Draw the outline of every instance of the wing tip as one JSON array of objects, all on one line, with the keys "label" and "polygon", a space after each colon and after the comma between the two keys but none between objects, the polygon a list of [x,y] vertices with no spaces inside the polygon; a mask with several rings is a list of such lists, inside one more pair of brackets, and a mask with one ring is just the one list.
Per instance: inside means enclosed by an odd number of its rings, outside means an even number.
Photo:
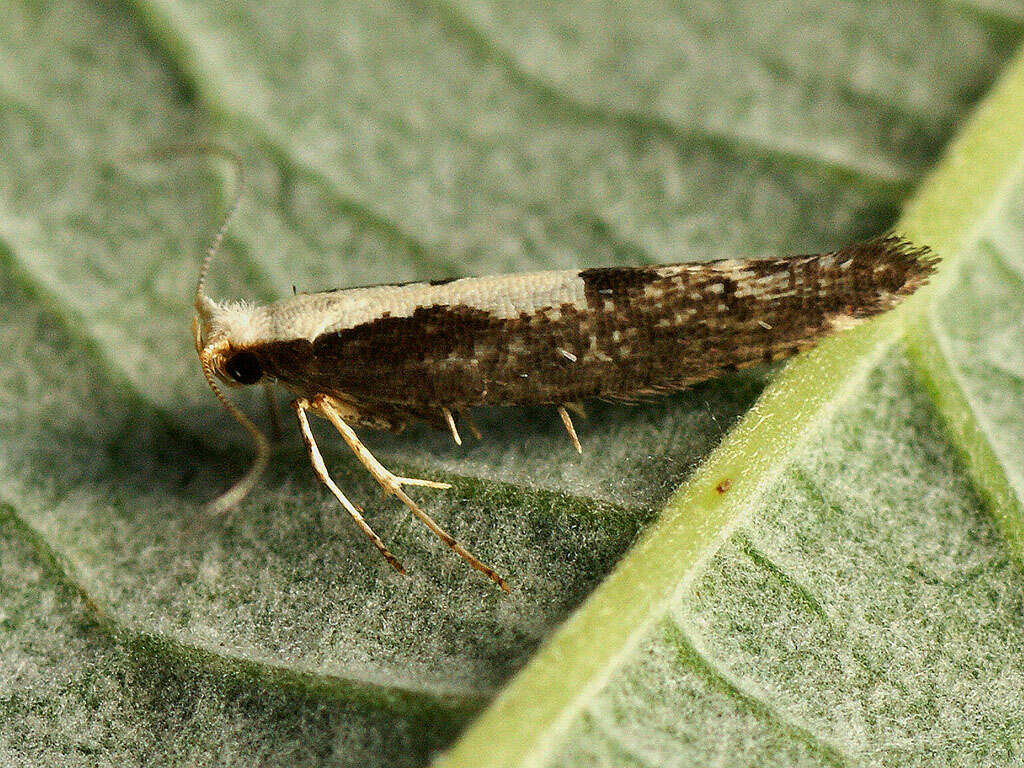
[{"label": "wing tip", "polygon": [[893,292],[902,297],[910,295],[927,283],[937,269],[941,259],[929,246],[915,243],[904,235],[896,233],[888,233],[840,250],[837,255],[876,265],[894,270],[902,279]]}]

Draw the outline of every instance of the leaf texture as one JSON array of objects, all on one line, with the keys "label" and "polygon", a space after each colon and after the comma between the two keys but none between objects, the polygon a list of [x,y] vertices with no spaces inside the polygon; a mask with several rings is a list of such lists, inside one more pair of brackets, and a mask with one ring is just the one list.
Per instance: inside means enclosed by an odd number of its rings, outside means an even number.
[{"label": "leaf texture", "polygon": [[[958,719],[946,716],[953,692],[924,701],[908,683],[926,667],[898,664],[876,691],[903,705],[887,708],[836,681],[887,664],[870,649],[894,623],[942,619],[956,645],[974,643],[976,688],[955,680],[989,725],[970,754],[1013,757],[1012,679],[991,683],[997,658],[1013,669],[1017,577],[967,482],[989,479],[1020,492],[1012,284],[964,274],[955,284],[971,323],[933,313],[929,335],[908,337],[916,371],[936,337],[959,384],[919,384],[909,373],[892,323],[821,350],[826,359],[849,367],[836,400],[812,362],[723,379],[639,408],[595,404],[579,428],[587,453],[577,460],[556,415],[531,409],[480,413],[485,440],[461,450],[431,431],[366,438],[388,465],[453,481],[452,492],[419,496],[427,509],[513,581],[511,599],[495,593],[374,488],[322,423],[314,424],[336,477],[414,573],[410,580],[391,574],[315,484],[294,434],[282,442],[262,490],[228,518],[206,521],[199,508],[244,468],[249,450],[197,377],[186,326],[197,259],[232,181],[206,162],[137,162],[131,152],[212,135],[243,150],[252,189],[212,280],[217,295],[270,299],[291,291],[500,271],[762,255],[830,248],[883,230],[1020,40],[1024,15],[1016,5],[826,3],[572,6],[445,2],[231,5],[163,0],[35,2],[9,2],[0,31],[0,340],[0,495],[4,546],[0,625],[6,671],[0,691],[0,763],[125,764],[423,765],[481,711],[486,713],[451,760],[464,760],[475,740],[501,744],[488,705],[504,686],[626,553],[639,564],[651,535],[629,549],[673,493],[735,424],[741,438],[773,394],[743,418],[766,384],[807,376],[798,392],[823,395],[793,402],[792,429],[819,435],[820,450],[794,452],[768,485],[730,490],[743,512],[710,550],[697,541],[693,582],[656,621],[642,617],[650,643],[630,657],[545,749],[543,761],[690,764],[731,743],[754,744],[766,760],[891,761],[900,729],[943,723],[936,754],[952,759]],[[926,393],[962,394],[994,459],[961,465],[941,434]],[[957,249],[962,267],[993,253],[983,275],[1016,271],[1013,196],[1007,194],[984,241]],[[952,680],[964,656],[911,626],[892,647],[938,661],[934,684]],[[845,534],[865,553],[870,585],[845,558],[839,575],[825,567]],[[812,698],[780,695],[798,683],[845,701],[832,719],[807,712]],[[664,717],[651,754],[633,754],[643,711]],[[813,644],[814,665],[784,653],[785,637]],[[655,695],[694,714],[676,721],[651,704]],[[889,718],[876,741],[857,738],[883,710]],[[973,606],[976,627],[950,617],[948,605]],[[508,733],[528,733],[528,707],[507,720]],[[774,646],[755,630],[768,620],[781,628]],[[927,592],[909,562],[942,582]],[[716,721],[732,743],[698,727]]]}]

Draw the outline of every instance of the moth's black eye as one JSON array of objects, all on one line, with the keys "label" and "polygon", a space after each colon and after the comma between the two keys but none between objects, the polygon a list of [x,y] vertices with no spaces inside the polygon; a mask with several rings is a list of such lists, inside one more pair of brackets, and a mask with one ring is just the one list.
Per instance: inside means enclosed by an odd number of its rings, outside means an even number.
[{"label": "moth's black eye", "polygon": [[244,385],[256,384],[262,377],[263,373],[259,360],[253,353],[244,351],[236,354],[225,362],[225,370],[228,375],[237,382]]}]

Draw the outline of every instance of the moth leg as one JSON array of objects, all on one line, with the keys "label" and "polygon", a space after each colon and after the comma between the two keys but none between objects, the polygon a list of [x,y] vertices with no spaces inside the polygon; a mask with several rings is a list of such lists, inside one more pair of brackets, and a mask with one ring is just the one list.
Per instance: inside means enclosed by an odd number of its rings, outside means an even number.
[{"label": "moth leg", "polygon": [[442,407],[442,412],[445,420],[449,428],[454,441],[458,446],[462,446],[462,440],[457,429],[452,412],[446,407]]},{"label": "moth leg", "polygon": [[460,412],[459,416],[465,421],[468,428],[475,440],[482,440],[482,435],[477,425],[467,412]]},{"label": "moth leg", "polygon": [[564,405],[558,407],[558,412],[573,444],[578,453],[582,455],[582,447],[568,411]]},{"label": "moth leg", "polygon": [[564,407],[582,419],[586,419],[587,417],[586,411],[582,402],[578,401],[564,403]]},{"label": "moth leg", "polygon": [[373,543],[389,564],[399,572],[405,574],[406,572],[399,560],[389,551],[383,542],[361,515],[359,511],[345,496],[330,476],[318,447],[306,416],[306,410],[311,404],[303,400],[295,400],[293,404],[299,424],[302,437],[306,447],[314,472],[319,480],[327,487],[349,513],[357,525]]},{"label": "moth leg", "polygon": [[343,419],[339,411],[328,398],[320,397],[316,399],[314,407],[334,424],[348,445],[385,491],[399,498],[412,513],[419,519],[443,542],[472,567],[485,575],[497,584],[505,593],[509,591],[507,584],[498,573],[478,559],[449,534],[445,531],[406,494],[402,485],[417,485],[438,488],[451,488],[450,484],[397,476],[385,468],[361,442],[353,430]]}]

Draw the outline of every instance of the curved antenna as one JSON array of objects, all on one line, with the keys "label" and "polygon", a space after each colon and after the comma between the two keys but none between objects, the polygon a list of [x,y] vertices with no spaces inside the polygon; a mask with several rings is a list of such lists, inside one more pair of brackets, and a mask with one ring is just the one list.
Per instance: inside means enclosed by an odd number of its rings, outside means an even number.
[{"label": "curved antenna", "polygon": [[226,396],[217,383],[211,356],[203,348],[201,319],[209,316],[208,305],[211,301],[205,291],[206,278],[211,264],[218,252],[231,222],[239,207],[246,188],[244,167],[238,155],[223,145],[207,142],[172,144],[135,154],[128,155],[128,159],[147,160],[185,156],[218,156],[231,163],[235,176],[236,188],[229,206],[218,229],[208,245],[202,260],[196,286],[194,304],[197,315],[193,322],[194,339],[204,378],[222,406],[248,432],[256,450],[256,457],[244,475],[225,492],[209,503],[208,510],[214,514],[221,514],[241,502],[253,488],[268,465],[270,452],[269,441],[255,424]]},{"label": "curved antenna", "polygon": [[[270,445],[266,437],[259,429],[234,403],[229,400],[217,384],[210,355],[200,350],[199,357],[204,378],[225,410],[247,431],[253,441],[256,451],[256,457],[244,475],[227,490],[207,505],[208,510],[213,514],[222,514],[236,505],[246,497],[258,481],[269,463]],[[200,329],[198,319],[192,324],[198,349],[201,344]]]},{"label": "curved antenna", "polygon": [[202,154],[214,154],[219,155],[231,162],[235,174],[236,188],[230,204],[217,231],[212,239],[202,260],[196,286],[195,299],[197,310],[207,296],[205,292],[205,284],[208,271],[213,260],[217,254],[230,224],[238,209],[246,187],[246,182],[243,164],[237,154],[226,148],[218,145],[195,145]]},{"label": "curved antenna", "polygon": [[211,264],[218,252],[231,222],[239,207],[246,188],[246,183],[244,166],[239,156],[232,150],[222,145],[210,142],[193,142],[166,145],[141,152],[127,155],[127,159],[136,161],[188,156],[217,156],[229,162],[234,172],[236,188],[229,206],[218,229],[210,242],[200,265],[195,294],[196,310],[203,314],[201,307],[204,299],[208,299],[205,289],[206,278]]}]

